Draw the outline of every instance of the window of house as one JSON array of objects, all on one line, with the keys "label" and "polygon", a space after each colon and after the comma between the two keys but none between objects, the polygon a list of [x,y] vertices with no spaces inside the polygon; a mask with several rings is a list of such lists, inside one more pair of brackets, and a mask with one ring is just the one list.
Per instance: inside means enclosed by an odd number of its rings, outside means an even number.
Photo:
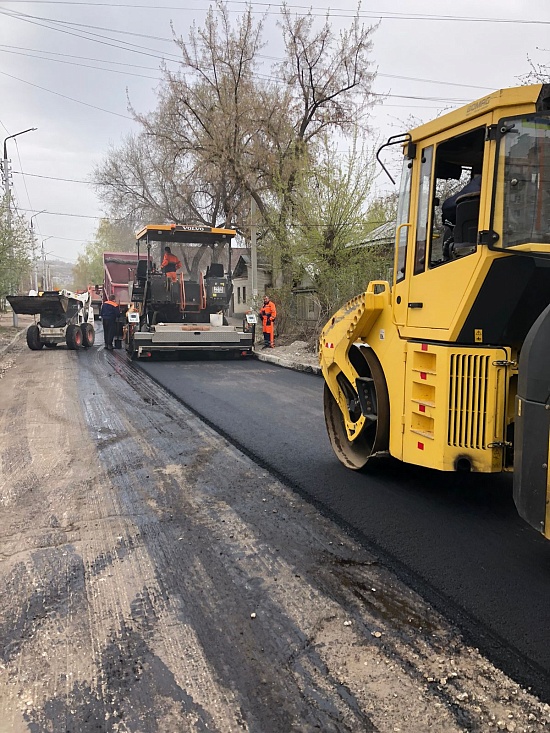
[{"label": "window of house", "polygon": [[248,302],[246,300],[246,286],[243,286],[242,293],[242,302],[244,303]]},{"label": "window of house", "polygon": [[241,289],[239,286],[237,289],[237,303],[240,304],[241,302]]}]

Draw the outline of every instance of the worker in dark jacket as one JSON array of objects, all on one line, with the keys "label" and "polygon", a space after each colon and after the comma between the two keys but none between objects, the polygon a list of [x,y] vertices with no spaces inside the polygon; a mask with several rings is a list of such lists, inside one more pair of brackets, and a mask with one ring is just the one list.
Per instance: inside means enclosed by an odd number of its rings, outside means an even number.
[{"label": "worker in dark jacket", "polygon": [[118,303],[113,300],[107,300],[102,305],[100,314],[102,319],[103,325],[105,349],[109,350],[113,350],[113,340],[116,334],[117,322],[120,315],[120,309]]},{"label": "worker in dark jacket", "polygon": [[264,344],[263,348],[274,348],[274,322],[277,314],[275,305],[271,300],[268,295],[265,295],[263,305],[259,312],[262,319],[262,324],[264,339]]},{"label": "worker in dark jacket", "polygon": [[172,254],[169,246],[166,246],[164,250],[164,257],[161,264],[161,271],[170,279],[175,282],[177,277],[176,271],[182,267],[182,263],[180,261],[176,256]]}]

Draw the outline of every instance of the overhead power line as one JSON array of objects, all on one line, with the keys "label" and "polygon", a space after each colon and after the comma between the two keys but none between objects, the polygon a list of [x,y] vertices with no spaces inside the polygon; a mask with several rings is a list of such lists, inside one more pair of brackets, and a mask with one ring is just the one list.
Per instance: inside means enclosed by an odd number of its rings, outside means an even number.
[{"label": "overhead power line", "polygon": [[[306,5],[291,5],[286,6],[292,11],[305,12],[311,11],[315,14],[325,15],[329,13],[331,17],[354,17],[378,19],[427,21],[464,22],[546,25],[550,24],[550,21],[542,21],[538,19],[522,19],[491,17],[448,15],[440,15],[433,13],[394,12],[385,10],[361,10],[351,9],[342,13],[334,13],[325,7]],[[10,4],[54,5],[84,7],[113,7],[152,10],[156,11],[165,10],[184,12],[195,12],[202,9],[206,11],[206,8],[171,5],[131,3],[119,2],[85,2],[77,0],[10,0]],[[280,13],[280,6],[267,2],[254,2],[254,6],[263,7],[262,14],[270,10]],[[230,0],[230,5],[239,5],[247,8],[250,3],[246,0]]]},{"label": "overhead power line", "polygon": [[47,233],[39,235],[43,238],[53,238],[57,240],[67,241],[74,242],[87,243],[91,241],[90,239],[78,239],[71,237],[63,237],[56,235],[47,235]]},{"label": "overhead power line", "polygon": [[38,174],[34,174],[26,172],[11,170],[12,174],[16,174],[26,176],[39,178],[51,180],[55,180],[64,182],[79,183],[89,185],[101,185],[89,181],[76,179],[72,179],[57,177],[49,176]]},{"label": "overhead power line", "polygon": [[[49,51],[40,49],[36,49],[0,44],[0,52],[13,53],[17,55],[22,55],[31,58],[40,58],[43,60],[48,60],[59,61],[54,58],[50,59],[46,56],[58,56],[62,59],[74,59],[127,67],[159,72],[158,68],[135,64],[113,61],[99,58],[75,55]],[[436,84],[446,86],[486,90],[492,90],[493,87],[475,85],[458,82],[443,81],[434,79],[417,78],[393,74],[388,74],[377,72],[375,78],[386,78],[407,81]],[[143,78],[158,80],[158,77],[154,77],[122,71],[116,73],[126,73]],[[88,66],[80,64],[75,62],[74,66],[81,66],[108,71],[117,71],[112,69],[102,69],[102,67]],[[282,58],[270,57],[260,55],[261,58],[268,58],[274,61],[282,61]],[[33,54],[44,54],[45,56],[37,56]]]},{"label": "overhead power line", "polygon": [[38,49],[2,44],[0,44],[0,50],[24,52],[37,53],[52,56],[58,56],[64,58],[98,62],[118,66],[122,66],[153,71],[158,71],[158,67],[151,67],[138,64],[134,64],[127,62],[123,62],[91,57],[69,54],[64,53],[57,51],[51,51],[44,49]]},{"label": "overhead power line", "polygon": [[[122,221],[122,219],[113,218],[108,216],[95,215],[85,215],[70,213],[49,211],[41,212],[48,215],[62,216],[80,218],[94,219],[98,220],[105,219],[114,222]],[[26,212],[35,212],[35,209],[31,209],[19,208],[19,211]]]},{"label": "overhead power line", "polygon": [[123,118],[133,120],[130,116],[115,112],[74,98],[25,80],[0,70],[0,74],[8,77],[23,83],[50,93],[55,95],[85,106],[94,109]]},{"label": "overhead power line", "polygon": [[[67,21],[58,21],[54,19],[43,18],[5,9],[0,9],[0,14],[18,20],[34,25],[75,37],[83,39],[103,45],[136,54],[160,59],[166,61],[174,60],[178,61],[181,59],[175,54],[161,52],[154,49],[150,49],[142,45],[133,44],[96,33],[87,33],[83,31],[73,29],[69,30],[64,27],[59,28],[54,24],[69,25]],[[172,56],[174,59],[167,59],[166,56]],[[110,32],[118,33],[120,31],[114,30]]]},{"label": "overhead power line", "polygon": [[[64,24],[67,26],[76,25],[80,26],[82,24],[70,24],[65,21],[58,21],[47,18],[42,18],[38,16],[33,16],[15,11],[6,11],[0,10],[0,14],[5,14],[9,17],[28,22],[60,32],[69,34],[108,46],[113,46],[113,43],[104,43],[104,41],[98,40],[98,34],[94,34],[82,35],[82,33],[73,33],[63,28],[58,28],[54,26],[34,22],[38,20],[56,24]],[[460,104],[465,103],[470,100],[451,98],[434,97],[436,96],[425,97],[417,95],[411,96],[387,94],[379,94],[373,93],[373,95],[383,99],[392,98],[398,98],[411,99],[417,101],[425,101],[438,102],[444,104]],[[81,100],[76,99],[45,88],[38,85],[33,85],[38,88],[68,99],[80,104],[128,119],[133,119],[128,116],[95,106]],[[117,49],[133,52],[137,52],[164,60],[166,60],[165,56],[173,54],[165,54],[160,56],[153,53],[147,54],[142,46],[137,46],[124,42],[123,46],[114,44]],[[441,84],[461,86],[472,88],[488,89],[488,87],[479,87],[472,85],[461,85],[451,82],[443,82]],[[93,68],[98,70],[109,71],[113,73],[121,73],[116,70],[110,69],[104,69],[100,67],[90,67],[87,65],[74,64],[78,66],[84,66],[87,68]],[[146,78],[159,81],[158,77],[149,77],[145,75],[132,74],[131,72],[126,72],[130,75]],[[113,33],[128,33],[127,31],[123,31],[101,28],[99,30],[107,30]],[[24,83],[31,84],[33,83],[15,77],[11,77]],[[381,77],[386,76],[389,78],[400,78],[395,75],[386,75],[380,74]],[[417,80],[428,83],[435,83],[435,80],[421,80]],[[59,62],[58,59],[44,59],[42,56],[42,60],[55,60]],[[260,76],[264,76],[269,79],[273,77],[260,74]],[[159,39],[157,40],[174,40],[172,39]],[[272,80],[280,82],[279,78]],[[99,38],[105,38],[105,36],[99,36]],[[85,27],[95,27],[89,25]],[[108,39],[112,41],[117,39]],[[63,54],[54,54],[58,56]],[[135,34],[140,36],[143,34]],[[101,60],[100,63],[105,63]],[[51,55],[51,52],[47,52]]]},{"label": "overhead power line", "polygon": [[121,75],[153,80],[156,81],[161,81],[161,77],[155,77],[148,75],[140,74],[126,70],[112,69],[87,64],[79,63],[75,61],[68,61],[56,58],[49,58],[46,56],[34,53],[28,53],[4,49],[0,47],[0,53],[6,53],[53,62],[76,67],[93,69]]}]

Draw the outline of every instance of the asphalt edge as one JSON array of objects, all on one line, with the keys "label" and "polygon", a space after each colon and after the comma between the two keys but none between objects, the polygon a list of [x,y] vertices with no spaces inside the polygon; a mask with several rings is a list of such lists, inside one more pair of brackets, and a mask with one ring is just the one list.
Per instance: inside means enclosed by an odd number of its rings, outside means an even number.
[{"label": "asphalt edge", "polygon": [[272,363],[279,366],[297,371],[319,375],[323,374],[319,366],[308,365],[295,361],[291,361],[285,360],[275,354],[270,353],[254,352],[257,359],[261,361]]}]

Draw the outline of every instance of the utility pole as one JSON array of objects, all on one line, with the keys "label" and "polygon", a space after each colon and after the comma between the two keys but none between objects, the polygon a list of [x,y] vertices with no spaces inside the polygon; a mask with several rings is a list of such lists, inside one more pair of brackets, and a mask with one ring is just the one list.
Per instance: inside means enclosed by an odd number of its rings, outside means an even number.
[{"label": "utility pole", "polygon": [[252,296],[254,308],[257,306],[258,290],[258,278],[257,255],[257,225],[256,221],[257,205],[253,197],[251,199],[251,274]]},{"label": "utility pole", "polygon": [[42,286],[41,288],[42,292],[49,290],[48,286],[47,267],[47,254],[45,250],[44,244],[48,239],[52,238],[51,236],[42,240],[41,250],[42,264]]},{"label": "utility pole", "polygon": [[[7,141],[28,132],[37,130],[37,128],[30,128],[8,136],[4,139],[3,146],[3,156],[2,167],[5,203],[6,209],[6,218],[8,237],[10,238],[11,262],[13,267],[15,264],[15,248],[13,240],[13,235],[11,227],[11,187],[9,173],[9,162],[7,152]],[[10,286],[10,294],[16,294],[17,287],[17,283],[11,281]],[[18,327],[18,315],[13,311],[13,326]]]},{"label": "utility pole", "polygon": [[37,216],[41,214],[46,212],[46,210],[42,210],[30,216],[30,225],[32,245],[33,261],[33,273],[32,278],[33,282],[31,286],[38,293],[38,269],[36,245],[36,238],[33,225],[33,219]]}]

